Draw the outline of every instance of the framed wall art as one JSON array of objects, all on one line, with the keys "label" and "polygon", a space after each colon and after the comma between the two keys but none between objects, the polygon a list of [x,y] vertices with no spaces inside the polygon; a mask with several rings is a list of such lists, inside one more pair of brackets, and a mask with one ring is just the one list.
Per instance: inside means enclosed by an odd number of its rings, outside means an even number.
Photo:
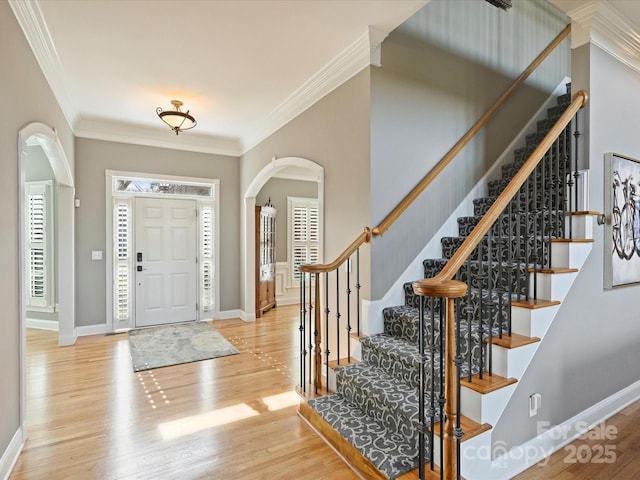
[{"label": "framed wall art", "polygon": [[605,233],[605,251],[604,260],[605,276],[604,280],[605,288],[612,288],[632,284],[640,283],[640,161],[615,153],[605,153],[605,173],[604,206],[607,219]]}]

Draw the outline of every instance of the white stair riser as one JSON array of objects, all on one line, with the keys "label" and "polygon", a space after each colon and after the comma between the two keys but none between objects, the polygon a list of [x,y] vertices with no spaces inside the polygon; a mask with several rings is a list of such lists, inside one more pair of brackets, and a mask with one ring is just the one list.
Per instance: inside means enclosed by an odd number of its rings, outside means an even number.
[{"label": "white stair riser", "polygon": [[[549,300],[557,300],[564,299],[577,275],[577,271],[573,273],[566,273],[548,274],[544,273],[530,274],[530,295],[533,296],[536,291],[537,298]],[[537,289],[533,287],[537,284]]]},{"label": "white stair riser", "polygon": [[571,238],[580,239],[593,239],[594,215],[572,215],[571,218],[568,214],[565,219],[565,228],[566,236],[569,237],[570,227],[570,217],[572,222],[571,231]]},{"label": "white stair riser", "polygon": [[502,347],[497,345],[492,345],[493,365],[493,373],[500,376],[508,378],[512,377],[516,378],[520,378],[526,369],[538,346],[539,342],[534,343],[511,349]]},{"label": "white stair riser", "polygon": [[461,410],[462,414],[479,423],[487,423],[494,425],[500,417],[517,384],[513,384],[508,386],[487,394],[482,394],[464,386],[461,389]]},{"label": "white stair riser", "polygon": [[512,307],[512,332],[530,337],[536,337],[543,338],[558,310],[561,305],[555,305],[549,307],[533,309],[518,307]]},{"label": "white stair riser", "polygon": [[567,243],[553,242],[551,249],[551,263],[554,268],[580,268],[583,264],[591,250],[591,243]]},{"label": "white stair riser", "polygon": [[[460,447],[461,457],[464,463],[465,461],[472,462],[479,459],[484,460],[491,457],[491,450],[485,446],[491,442],[491,431],[489,430],[467,440],[461,442]],[[441,448],[440,439],[436,432],[434,436],[434,464],[441,466],[440,455]]]}]

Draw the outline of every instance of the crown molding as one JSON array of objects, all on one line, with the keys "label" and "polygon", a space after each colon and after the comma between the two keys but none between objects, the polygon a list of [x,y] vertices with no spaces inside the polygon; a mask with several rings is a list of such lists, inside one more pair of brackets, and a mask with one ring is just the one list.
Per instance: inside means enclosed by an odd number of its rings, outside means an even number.
[{"label": "crown molding", "polygon": [[618,10],[605,0],[592,0],[566,13],[579,28],[572,31],[572,49],[590,42],[599,47],[623,63],[640,73],[640,35],[634,26],[627,21]]},{"label": "crown molding", "polygon": [[62,66],[58,54],[43,16],[38,2],[25,0],[7,0],[15,16],[50,87],[68,123],[72,127],[78,115],[78,111],[65,86]]},{"label": "crown molding", "polygon": [[381,66],[380,55],[382,43],[389,33],[370,27],[367,31],[304,83],[270,113],[265,120],[258,125],[247,135],[242,140],[244,154],[269,136],[274,133],[329,93],[354,76],[369,65]]},{"label": "crown molding", "polygon": [[77,137],[138,145],[203,153],[234,156],[239,157],[242,153],[240,139],[220,137],[198,134],[194,132],[185,132],[177,136],[165,128],[155,128],[120,122],[111,122],[98,119],[91,119],[81,118],[77,123],[74,133]]}]

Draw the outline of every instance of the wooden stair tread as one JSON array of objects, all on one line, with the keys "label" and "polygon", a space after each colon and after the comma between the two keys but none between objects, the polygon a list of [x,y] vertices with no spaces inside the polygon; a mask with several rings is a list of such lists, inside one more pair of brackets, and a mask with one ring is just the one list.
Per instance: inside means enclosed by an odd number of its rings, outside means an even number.
[{"label": "wooden stair tread", "polygon": [[578,269],[574,268],[543,268],[535,270],[535,269],[530,268],[529,271],[530,273],[535,272],[543,274],[556,274],[571,273],[575,273],[579,271]]},{"label": "wooden stair tread", "polygon": [[359,363],[359,361],[353,358],[341,358],[343,359],[329,361],[328,365],[330,369],[335,370],[335,368]]},{"label": "wooden stair tread", "polygon": [[[510,334],[512,335],[503,334],[501,338],[497,336],[492,337],[492,343],[495,345],[500,346],[504,348],[511,349],[516,348],[541,341],[539,337],[530,337],[514,333]],[[488,343],[489,339],[485,337],[485,343]]]},{"label": "wooden stair tread", "polygon": [[472,381],[470,382],[465,378],[460,381],[461,385],[471,389],[482,394],[487,394],[518,382],[515,378],[506,378],[495,374],[491,375],[485,372],[481,380],[478,373],[472,376]]},{"label": "wooden stair tread", "polygon": [[[434,470],[431,470],[430,463],[425,466],[425,480],[440,480],[440,470],[438,466],[434,464]],[[417,468],[397,477],[397,480],[419,480],[419,469]]]},{"label": "wooden stair tread", "polygon": [[316,393],[314,386],[308,383],[304,392],[300,386],[301,385],[296,385],[295,389],[297,394],[305,401],[327,395],[333,392],[327,390],[324,386],[318,389]]},{"label": "wooden stair tread", "polygon": [[567,212],[565,212],[566,217],[567,216],[571,215],[574,216],[589,216],[589,215],[593,216],[597,216],[601,214],[601,213],[597,211],[593,211],[588,210],[588,211]]},{"label": "wooden stair tread", "polygon": [[561,302],[556,300],[533,299],[529,299],[514,301],[510,305],[523,308],[532,309],[544,308],[552,306],[560,305]]},{"label": "wooden stair tread", "polygon": [[551,243],[594,243],[594,239],[570,238],[572,239],[560,238],[555,238],[550,240]]},{"label": "wooden stair tread", "polygon": [[[491,429],[493,429],[491,425],[487,423],[481,424],[464,415],[460,415],[460,425],[463,431],[463,436],[461,442],[466,441]],[[433,425],[435,435],[439,436],[440,428],[440,422],[438,422]]]},{"label": "wooden stair tread", "polygon": [[368,336],[368,335],[361,332],[359,333],[351,333],[350,336],[352,338],[359,341],[360,339],[365,338]]}]

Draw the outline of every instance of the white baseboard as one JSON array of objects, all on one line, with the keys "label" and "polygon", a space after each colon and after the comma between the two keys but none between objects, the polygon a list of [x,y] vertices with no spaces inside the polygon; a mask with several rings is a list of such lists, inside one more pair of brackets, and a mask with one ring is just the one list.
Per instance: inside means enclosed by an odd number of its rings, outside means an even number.
[{"label": "white baseboard", "polygon": [[58,339],[58,345],[61,346],[70,346],[74,345],[78,337],[76,330],[74,329],[72,334],[59,334]]},{"label": "white baseboard", "polygon": [[[233,310],[221,311],[215,315],[215,320],[221,320],[237,318],[247,321],[246,315],[242,310],[238,309]],[[255,321],[255,316],[254,319]]]},{"label": "white baseboard", "polygon": [[85,326],[80,326],[76,327],[76,336],[78,337],[96,335],[103,335],[107,333],[107,327],[106,322],[105,324],[101,324]]},{"label": "white baseboard", "polygon": [[53,331],[59,331],[59,325],[58,321],[50,320],[38,319],[26,318],[26,327],[29,328],[44,330]]},{"label": "white baseboard", "polygon": [[[629,405],[640,399],[640,381],[638,381],[592,406],[560,425],[548,428],[540,435],[526,443],[513,448],[505,454],[496,458],[492,463],[492,479],[503,478],[511,478],[545,459],[594,427],[608,419]],[[604,443],[615,445],[616,440],[601,439]],[[466,478],[485,478],[477,476],[471,476]]]},{"label": "white baseboard", "polygon": [[0,458],[0,479],[7,480],[13,469],[16,463],[24,445],[24,433],[22,427],[17,430],[5,451]]}]

